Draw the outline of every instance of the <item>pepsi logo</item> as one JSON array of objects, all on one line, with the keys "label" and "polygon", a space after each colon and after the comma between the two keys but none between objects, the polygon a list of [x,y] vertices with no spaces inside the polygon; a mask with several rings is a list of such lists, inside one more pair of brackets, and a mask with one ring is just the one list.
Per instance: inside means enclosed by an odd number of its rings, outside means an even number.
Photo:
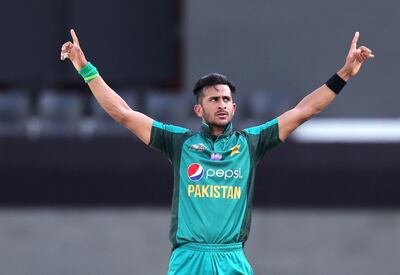
[{"label": "pepsi logo", "polygon": [[194,163],[189,166],[187,171],[188,175],[188,176],[192,181],[196,181],[200,180],[203,177],[204,171],[203,167],[200,164]]}]

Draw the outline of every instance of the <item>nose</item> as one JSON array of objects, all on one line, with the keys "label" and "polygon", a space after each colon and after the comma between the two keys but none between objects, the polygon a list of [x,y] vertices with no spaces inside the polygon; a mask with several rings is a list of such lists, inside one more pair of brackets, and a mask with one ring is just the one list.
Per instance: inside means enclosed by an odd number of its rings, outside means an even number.
[{"label": "nose", "polygon": [[226,109],[227,107],[227,103],[222,99],[219,100],[218,109]]}]

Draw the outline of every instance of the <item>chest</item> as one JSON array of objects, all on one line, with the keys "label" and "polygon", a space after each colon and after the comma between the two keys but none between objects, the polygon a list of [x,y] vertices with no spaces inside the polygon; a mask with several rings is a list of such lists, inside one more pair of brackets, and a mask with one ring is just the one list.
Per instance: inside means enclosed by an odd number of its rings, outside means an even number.
[{"label": "chest", "polygon": [[209,139],[199,136],[193,137],[185,142],[182,153],[183,159],[186,162],[200,162],[209,166],[223,167],[235,165],[236,166],[240,165],[244,162],[248,162],[249,154],[247,141],[244,137],[232,135],[232,136],[223,138]]}]

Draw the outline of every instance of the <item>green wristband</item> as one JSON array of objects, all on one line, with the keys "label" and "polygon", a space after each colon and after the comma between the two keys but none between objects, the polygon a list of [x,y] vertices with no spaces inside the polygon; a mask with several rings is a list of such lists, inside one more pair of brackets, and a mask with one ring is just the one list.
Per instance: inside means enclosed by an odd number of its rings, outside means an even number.
[{"label": "green wristband", "polygon": [[99,73],[96,67],[89,62],[87,62],[87,63],[84,67],[80,69],[78,73],[82,76],[85,81],[85,83],[88,83],[93,79],[99,76]]}]

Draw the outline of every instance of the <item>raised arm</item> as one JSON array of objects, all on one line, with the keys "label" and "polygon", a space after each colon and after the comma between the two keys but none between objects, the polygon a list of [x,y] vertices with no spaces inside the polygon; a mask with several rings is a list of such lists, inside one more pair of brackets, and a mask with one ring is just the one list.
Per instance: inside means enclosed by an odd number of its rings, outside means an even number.
[{"label": "raised arm", "polygon": [[[108,86],[101,76],[97,76],[88,82],[89,87],[95,97],[104,110],[116,121],[131,131],[146,144],[149,144],[152,125],[153,123],[153,119],[139,112],[132,110],[120,96]],[[78,38],[74,30],[70,30],[73,42],[69,41],[63,44],[60,57],[62,61],[68,57],[78,72],[87,65],[87,61],[83,52],[80,46]]]},{"label": "raised arm", "polygon": [[[320,87],[305,97],[292,109],[278,117],[279,127],[279,138],[283,141],[298,127],[303,123],[310,119],[325,109],[335,98],[338,92],[333,90],[325,84]],[[364,46],[357,48],[357,43],[359,34],[357,31],[351,43],[351,46],[347,56],[345,64],[336,74],[342,79],[336,79],[342,82],[347,81],[358,73],[363,62],[374,57],[371,50]]]}]

